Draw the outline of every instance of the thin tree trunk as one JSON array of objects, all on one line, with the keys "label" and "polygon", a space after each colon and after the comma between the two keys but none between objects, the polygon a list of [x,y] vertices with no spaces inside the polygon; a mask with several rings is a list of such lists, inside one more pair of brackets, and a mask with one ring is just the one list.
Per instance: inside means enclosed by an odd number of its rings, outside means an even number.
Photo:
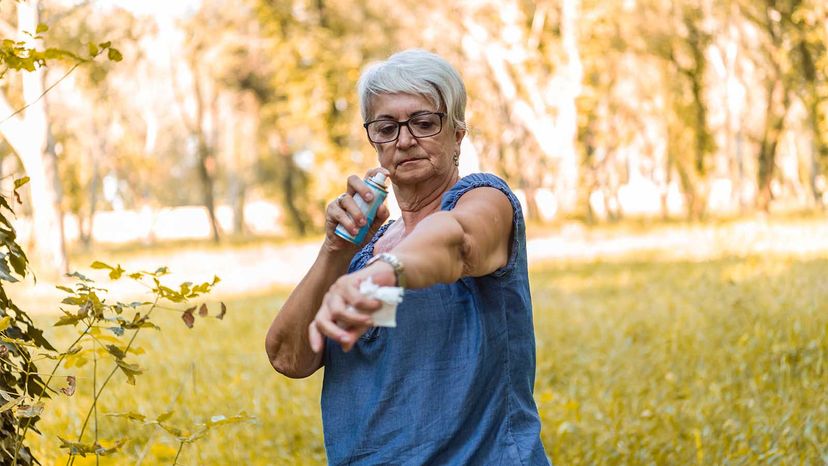
[{"label": "thin tree trunk", "polygon": [[[766,115],[765,124],[759,152],[757,208],[768,213],[772,198],[771,183],[775,174],[776,156],[777,149],[784,126],[784,122],[787,112],[790,98],[786,88],[779,78],[768,84]],[[781,92],[783,96],[776,96]]]},{"label": "thin tree trunk", "polygon": [[[34,71],[22,73],[23,89],[23,101],[30,105],[24,112],[22,117],[16,116],[9,119],[0,127],[3,136],[19,157],[30,180],[29,185],[32,203],[33,221],[31,238],[37,262],[48,268],[45,274],[54,276],[61,275],[69,270],[65,250],[62,214],[60,208],[60,187],[57,171],[55,154],[49,144],[49,125],[47,117],[45,97],[41,98],[44,88],[45,71],[41,68]],[[17,9],[18,29],[22,41],[26,39],[22,31],[35,31],[38,21],[38,0],[16,3]],[[0,111],[4,115],[10,115],[14,111],[4,96],[0,95]]]},{"label": "thin tree trunk", "polygon": [[195,62],[191,62],[191,67],[193,74],[193,81],[196,106],[196,113],[194,129],[197,140],[197,171],[202,190],[202,201],[207,211],[213,242],[220,242],[220,232],[215,213],[214,183],[210,167],[215,164],[215,159],[212,146],[207,139],[207,130],[205,126],[205,105],[200,74]]}]

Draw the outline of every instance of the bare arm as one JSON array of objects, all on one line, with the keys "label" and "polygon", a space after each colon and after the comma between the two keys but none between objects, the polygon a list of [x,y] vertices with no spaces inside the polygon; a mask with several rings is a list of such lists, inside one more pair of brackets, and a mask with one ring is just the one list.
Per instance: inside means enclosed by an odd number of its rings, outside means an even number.
[{"label": "bare arm", "polygon": [[[271,365],[279,372],[289,377],[300,378],[309,376],[322,366],[322,352],[311,350],[307,330],[319,308],[330,299],[336,300],[329,291],[339,278],[346,273],[349,264],[358,248],[334,234],[334,228],[341,223],[353,233],[360,227],[359,222],[365,218],[351,197],[357,191],[366,199],[371,191],[360,178],[353,176],[348,179],[348,194],[340,203],[339,199],[330,203],[326,211],[326,239],[312,267],[300,283],[293,291],[271,324],[265,339],[266,351]],[[337,323],[346,326],[370,324],[370,315],[352,313],[340,319]],[[366,238],[370,238],[390,215],[384,204],[379,210]],[[380,305],[375,302],[363,302],[362,307],[374,310]],[[372,169],[369,176],[377,171]]]},{"label": "bare arm", "polygon": [[471,190],[462,196],[453,210],[434,213],[420,222],[411,234],[392,250],[405,266],[406,285],[411,288],[423,288],[438,283],[451,283],[465,276],[484,276],[507,264],[512,227],[513,209],[505,195],[495,188],[483,187]]},{"label": "bare arm", "polygon": [[[437,212],[423,219],[410,234],[391,251],[405,266],[406,286],[410,288],[423,288],[439,283],[451,283],[465,276],[484,276],[507,264],[513,221],[513,209],[505,195],[497,189],[485,187],[471,190],[462,196],[453,210]],[[344,328],[335,323],[355,313],[346,311],[349,305],[368,314],[376,308],[374,303],[361,300],[358,288],[360,282],[370,276],[376,284],[387,285],[394,283],[393,267],[384,262],[377,262],[357,272],[340,277],[327,293],[337,298],[323,302],[310,327],[310,341],[314,351],[321,351],[324,335],[339,342],[346,351],[350,349],[358,337],[367,330],[369,324],[357,324]]]},{"label": "bare arm", "polygon": [[325,293],[336,280],[347,271],[349,260],[348,255],[339,257],[322,249],[308,273],[290,295],[271,325],[266,337],[266,350],[272,366],[279,372],[289,377],[298,378],[306,377],[314,373],[322,364],[322,354],[311,351],[306,330],[322,303]]}]

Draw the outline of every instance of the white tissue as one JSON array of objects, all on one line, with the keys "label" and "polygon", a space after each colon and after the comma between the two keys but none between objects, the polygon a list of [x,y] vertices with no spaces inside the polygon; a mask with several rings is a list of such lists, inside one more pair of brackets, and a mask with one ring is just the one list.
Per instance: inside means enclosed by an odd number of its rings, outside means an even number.
[{"label": "white tissue", "polygon": [[396,327],[396,313],[397,305],[403,300],[404,289],[400,287],[393,287],[379,286],[374,283],[370,277],[360,284],[360,292],[364,295],[371,298],[379,300],[383,303],[381,308],[372,314],[372,319],[375,327]]}]

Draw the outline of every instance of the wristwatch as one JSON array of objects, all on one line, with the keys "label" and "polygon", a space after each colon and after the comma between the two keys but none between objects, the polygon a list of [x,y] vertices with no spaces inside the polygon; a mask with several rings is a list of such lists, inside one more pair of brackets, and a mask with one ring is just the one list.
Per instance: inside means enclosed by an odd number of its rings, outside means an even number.
[{"label": "wristwatch", "polygon": [[396,278],[397,286],[405,288],[404,267],[402,262],[394,255],[390,253],[382,253],[373,257],[366,263],[366,267],[378,261],[384,262],[392,266]]}]

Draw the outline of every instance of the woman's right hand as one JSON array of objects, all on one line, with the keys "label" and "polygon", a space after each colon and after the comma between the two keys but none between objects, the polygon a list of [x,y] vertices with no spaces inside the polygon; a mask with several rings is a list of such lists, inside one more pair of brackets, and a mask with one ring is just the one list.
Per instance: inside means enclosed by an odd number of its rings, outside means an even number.
[{"label": "woman's right hand", "polygon": [[[356,245],[336,235],[334,231],[338,224],[342,224],[352,235],[356,235],[359,229],[364,225],[367,220],[357,205],[353,197],[357,192],[368,203],[373,201],[373,192],[363,179],[355,175],[351,175],[348,179],[346,192],[336,198],[327,206],[325,227],[326,237],[323,247],[329,252],[335,253],[340,252],[353,252],[363,244]],[[380,227],[388,218],[390,213],[384,202],[378,209],[375,218],[363,243],[369,241]],[[369,178],[381,171],[388,175],[388,170],[378,167],[368,171],[366,178]]]}]

